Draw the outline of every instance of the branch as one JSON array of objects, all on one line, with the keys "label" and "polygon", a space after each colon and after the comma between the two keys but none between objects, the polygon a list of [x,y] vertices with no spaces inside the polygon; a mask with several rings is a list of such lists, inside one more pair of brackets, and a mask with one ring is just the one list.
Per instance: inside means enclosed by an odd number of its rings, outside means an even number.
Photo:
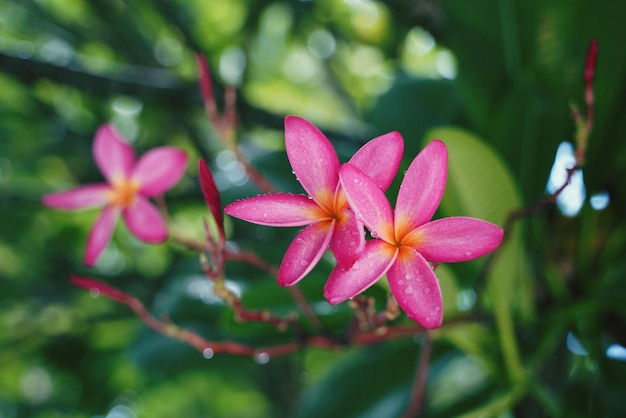
[{"label": "branch", "polygon": [[422,405],[423,396],[425,391],[431,354],[432,348],[432,343],[427,332],[423,333],[423,343],[415,375],[409,406],[405,412],[402,418],[410,418],[417,417]]},{"label": "branch", "polygon": [[[285,355],[295,352],[306,346],[325,348],[341,348],[351,345],[368,345],[384,341],[420,334],[426,332],[419,325],[399,326],[391,328],[365,332],[358,332],[346,339],[315,335],[306,335],[302,334],[298,340],[267,347],[254,347],[232,341],[216,341],[207,339],[190,330],[178,327],[174,324],[158,319],[150,314],[141,301],[101,282],[95,280],[75,276],[70,279],[74,285],[93,291],[127,306],[149,327],[159,333],[187,344],[191,346],[208,358],[219,353],[227,353],[232,355],[256,357],[262,356],[273,357]],[[259,320],[266,323],[263,313],[251,313],[247,311],[247,318],[241,319]]]}]

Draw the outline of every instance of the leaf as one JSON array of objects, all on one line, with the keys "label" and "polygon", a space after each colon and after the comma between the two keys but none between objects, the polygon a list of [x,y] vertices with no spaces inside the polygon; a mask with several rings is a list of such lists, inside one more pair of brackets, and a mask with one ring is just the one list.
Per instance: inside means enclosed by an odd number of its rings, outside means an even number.
[{"label": "leaf", "polygon": [[[319,382],[305,390],[294,410],[296,418],[319,417],[399,416],[406,407],[409,395],[410,380],[415,368],[416,350],[414,343],[406,340],[397,342],[376,345],[350,352]],[[373,411],[380,411],[384,409],[386,413],[374,415]]]}]

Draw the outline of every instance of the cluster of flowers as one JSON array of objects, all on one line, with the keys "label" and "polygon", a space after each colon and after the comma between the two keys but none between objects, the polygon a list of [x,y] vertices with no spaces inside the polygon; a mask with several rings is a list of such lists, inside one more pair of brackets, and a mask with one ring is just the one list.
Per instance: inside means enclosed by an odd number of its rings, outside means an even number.
[{"label": "cluster of flowers", "polygon": [[[289,115],[285,120],[285,146],[292,170],[308,195],[273,193],[237,201],[226,206],[225,213],[252,223],[282,227],[306,226],[289,246],[279,269],[278,284],[285,286],[293,285],[309,274],[329,247],[337,262],[324,287],[324,295],[330,304],[338,304],[361,293],[386,274],[394,298],[408,316],[427,328],[436,328],[442,324],[442,297],[434,269],[437,264],[471,260],[494,250],[502,240],[503,232],[500,227],[479,219],[464,217],[452,217],[431,221],[444,193],[447,175],[447,148],[440,140],[431,141],[412,161],[401,184],[394,211],[384,193],[395,177],[401,162],[404,148],[402,136],[395,131],[370,140],[346,163],[341,165],[334,149],[323,133],[305,119]],[[109,184],[83,186],[73,190],[44,196],[43,204],[60,209],[74,209],[99,206],[105,207],[89,235],[84,262],[91,267],[108,243],[116,220],[121,213],[131,233],[146,242],[161,242],[168,236],[166,226],[158,211],[147,199],[161,194],[178,182],[185,169],[186,157],[182,151],[167,147],[153,149],[135,163],[132,149],[108,124],[97,132],[94,144],[94,158]],[[370,231],[372,239],[366,240],[365,227]]]}]

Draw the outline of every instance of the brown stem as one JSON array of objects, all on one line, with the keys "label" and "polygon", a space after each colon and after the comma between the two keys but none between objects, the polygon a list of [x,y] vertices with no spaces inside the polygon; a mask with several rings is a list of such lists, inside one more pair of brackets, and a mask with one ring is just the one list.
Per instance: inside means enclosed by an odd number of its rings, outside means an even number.
[{"label": "brown stem", "polygon": [[409,405],[402,418],[413,418],[417,416],[422,406],[423,397],[426,386],[429,366],[432,348],[432,343],[427,332],[423,333],[423,342],[413,384]]},{"label": "brown stem", "polygon": [[[296,285],[285,287],[294,301],[304,315],[318,331],[322,331],[324,328],[322,324],[314,310],[306,299],[300,288]],[[264,261],[254,253],[250,252],[243,252],[226,250],[225,253],[226,260],[239,261],[247,263],[267,272],[277,278],[278,268]]]},{"label": "brown stem", "polygon": [[[294,352],[305,346],[311,346],[323,348],[340,348],[349,345],[366,345],[422,333],[423,329],[416,324],[380,329],[375,331],[357,332],[345,340],[326,336],[301,334],[298,340],[268,347],[253,347],[231,341],[217,341],[209,340],[188,329],[180,328],[174,324],[159,319],[150,314],[141,301],[119,290],[97,281],[79,277],[73,277],[72,282],[76,285],[85,289],[97,291],[110,299],[128,306],[145,324],[156,332],[190,345],[208,357],[218,353],[225,353],[244,356],[255,356],[263,354],[267,356],[280,356]],[[272,316],[265,312],[251,312],[242,307],[238,299],[234,299],[234,308],[238,313],[239,317],[244,320],[271,323],[283,330],[294,322],[292,321]]]},{"label": "brown stem", "polygon": [[239,148],[236,144],[231,145],[231,150],[234,154],[238,162],[243,165],[244,168],[249,177],[256,185],[259,189],[265,193],[276,193],[276,189],[267,178],[266,178],[250,164],[248,160],[244,157]]},{"label": "brown stem", "polygon": [[233,261],[243,262],[249,264],[269,273],[270,275],[276,276],[279,270],[274,266],[266,262],[255,254],[255,253],[247,251],[235,251],[226,249],[224,255],[226,260]]}]

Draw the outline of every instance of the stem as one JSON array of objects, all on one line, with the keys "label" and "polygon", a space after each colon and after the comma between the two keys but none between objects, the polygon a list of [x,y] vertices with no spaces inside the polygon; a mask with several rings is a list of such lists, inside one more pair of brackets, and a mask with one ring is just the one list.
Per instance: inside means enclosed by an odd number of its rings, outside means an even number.
[{"label": "stem", "polygon": [[[324,328],[319,318],[305,297],[301,290],[297,285],[286,287],[286,288],[294,301],[304,315],[318,331],[322,331]],[[225,258],[228,260],[239,261],[247,263],[267,272],[277,278],[278,268],[264,261],[254,253],[250,252],[238,252],[226,250],[225,253]]]},{"label": "stem", "polygon": [[432,342],[427,332],[424,332],[422,348],[416,370],[411,397],[408,409],[404,413],[403,418],[409,418],[416,417],[421,409],[423,397],[426,386],[429,366],[432,348]]},{"label": "stem", "polygon": [[264,177],[260,172],[256,170],[242,154],[238,146],[233,141],[233,145],[231,146],[231,150],[234,154],[238,162],[243,165],[249,177],[256,185],[259,189],[265,193],[274,193],[277,191],[271,183],[271,182]]},{"label": "stem", "polygon": [[[217,353],[225,353],[242,356],[255,356],[262,354],[269,356],[281,356],[295,352],[306,346],[326,348],[340,348],[350,345],[368,345],[394,339],[410,336],[424,332],[422,328],[416,324],[408,326],[398,326],[393,328],[364,332],[358,332],[352,335],[347,339],[315,335],[301,335],[298,340],[267,347],[254,347],[232,341],[215,341],[206,339],[193,331],[179,327],[174,324],[159,319],[150,314],[141,301],[119,290],[97,281],[79,277],[73,277],[72,282],[76,285],[85,289],[98,291],[98,293],[127,306],[137,315],[142,322],[155,331],[189,345],[193,347],[208,358]],[[275,317],[264,311],[258,312],[247,311],[237,299],[234,308],[242,320],[272,323],[280,330],[285,330],[287,326],[293,325],[293,321]]]}]

